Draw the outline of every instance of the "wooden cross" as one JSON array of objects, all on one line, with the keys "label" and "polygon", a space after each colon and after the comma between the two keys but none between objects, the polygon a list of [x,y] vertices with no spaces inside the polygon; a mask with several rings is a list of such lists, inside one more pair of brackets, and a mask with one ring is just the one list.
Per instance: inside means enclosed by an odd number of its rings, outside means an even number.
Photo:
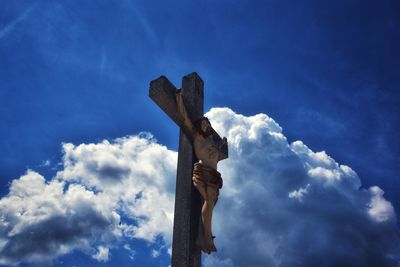
[{"label": "wooden cross", "polygon": [[[192,147],[192,141],[184,131],[182,127],[180,130],[176,188],[172,252],[172,267],[201,267],[201,250],[195,243],[198,233],[200,224],[199,223],[202,201],[199,193],[192,183],[192,175],[193,165],[197,160]],[[181,117],[178,111],[175,94],[177,89],[164,75],[150,82],[149,97],[181,128]],[[197,73],[192,73],[183,77],[182,82],[182,94],[184,102],[188,115],[192,122],[196,121],[203,116],[204,83]],[[222,158],[227,158],[228,154],[227,145],[219,152],[223,154]],[[213,136],[214,141],[218,143],[222,141],[221,137],[214,131]]]}]

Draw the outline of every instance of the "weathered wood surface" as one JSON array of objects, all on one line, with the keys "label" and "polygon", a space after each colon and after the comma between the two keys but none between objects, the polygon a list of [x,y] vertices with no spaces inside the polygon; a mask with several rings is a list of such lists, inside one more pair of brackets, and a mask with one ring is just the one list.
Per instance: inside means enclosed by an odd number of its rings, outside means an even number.
[{"label": "weathered wood surface", "polygon": [[[179,267],[184,266],[197,267],[201,267],[201,250],[195,243],[198,233],[202,203],[201,198],[199,193],[192,183],[192,172],[194,163],[197,161],[192,147],[192,143],[184,132],[180,129],[179,148],[177,173],[175,207],[173,237],[172,260],[172,267]],[[193,73],[182,78],[182,94],[188,115],[193,122],[203,116],[203,100],[204,96],[203,91],[203,82],[197,74]]]},{"label": "weathered wood surface", "polygon": [[181,117],[179,114],[175,98],[175,94],[177,90],[173,84],[164,76],[162,76],[157,79],[151,81],[150,85],[149,96],[177,125],[181,125],[180,118]]}]

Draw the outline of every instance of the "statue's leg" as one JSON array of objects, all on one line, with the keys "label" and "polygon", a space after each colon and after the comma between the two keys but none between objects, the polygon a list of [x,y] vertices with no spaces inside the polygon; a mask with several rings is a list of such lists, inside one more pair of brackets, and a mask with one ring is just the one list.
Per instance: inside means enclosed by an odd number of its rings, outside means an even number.
[{"label": "statue's leg", "polygon": [[202,209],[202,219],[204,227],[205,241],[206,239],[208,253],[216,251],[216,248],[213,241],[212,232],[212,217],[213,209],[215,205],[217,198],[218,190],[215,186],[211,186],[207,185],[206,188],[206,192],[207,198],[204,202]]},{"label": "statue's leg", "polygon": [[[202,251],[206,253],[211,253],[208,249],[208,245],[207,240],[204,229],[204,225],[203,216],[199,222],[199,227],[198,236],[196,242],[196,244],[200,247]],[[202,197],[203,201],[203,208],[207,196],[205,187],[206,187],[205,183],[201,178],[199,175],[194,174],[192,178],[193,182],[194,185],[199,192]]]},{"label": "statue's leg", "polygon": [[196,244],[201,247],[202,251],[209,254],[216,251],[216,248],[213,241],[212,232],[212,214],[218,195],[218,188],[216,185],[204,182],[201,176],[194,174],[192,178],[194,186],[195,186],[201,195],[204,201],[203,203],[201,215],[201,224],[199,227],[199,233]]},{"label": "statue's leg", "polygon": [[207,248],[207,243],[204,231],[204,227],[202,219],[198,221],[200,222],[199,223],[198,234],[196,241],[196,245],[200,247],[202,251],[206,253],[210,253]]}]

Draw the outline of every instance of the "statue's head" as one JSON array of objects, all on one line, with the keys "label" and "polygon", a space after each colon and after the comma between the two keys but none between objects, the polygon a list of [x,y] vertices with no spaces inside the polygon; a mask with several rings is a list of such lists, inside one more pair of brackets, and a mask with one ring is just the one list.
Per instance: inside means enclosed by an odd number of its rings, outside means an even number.
[{"label": "statue's head", "polygon": [[195,125],[196,129],[203,137],[207,137],[213,133],[213,129],[209,120],[207,117],[202,117],[196,121],[194,125]]}]

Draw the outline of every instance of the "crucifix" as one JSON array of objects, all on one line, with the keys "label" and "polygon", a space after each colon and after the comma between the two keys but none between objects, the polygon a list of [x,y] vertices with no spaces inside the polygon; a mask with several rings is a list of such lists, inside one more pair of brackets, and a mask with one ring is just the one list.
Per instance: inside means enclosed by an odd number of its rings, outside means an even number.
[{"label": "crucifix", "polygon": [[181,267],[185,266],[196,267],[201,267],[201,251],[208,253],[216,251],[211,230],[212,210],[218,198],[219,190],[222,186],[221,174],[216,170],[218,161],[228,158],[228,148],[226,138],[222,138],[215,132],[207,118],[203,116],[204,83],[197,73],[192,73],[183,77],[182,82],[182,88],[178,90],[164,75],[150,82],[149,96],[180,128],[175,204],[172,252],[172,267]]}]

